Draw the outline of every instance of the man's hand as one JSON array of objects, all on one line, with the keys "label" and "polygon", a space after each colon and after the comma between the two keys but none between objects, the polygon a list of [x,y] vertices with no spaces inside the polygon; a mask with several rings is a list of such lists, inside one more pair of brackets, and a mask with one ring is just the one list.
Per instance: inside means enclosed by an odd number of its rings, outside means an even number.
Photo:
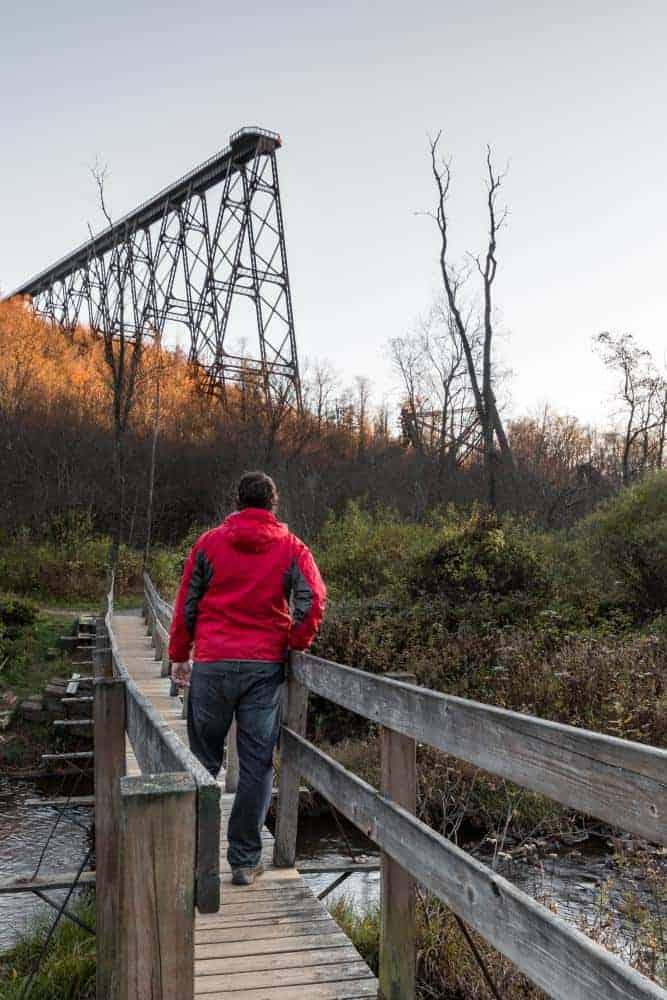
[{"label": "man's hand", "polygon": [[178,663],[172,663],[172,667],[171,676],[174,683],[180,687],[188,687],[190,683],[190,679],[192,671],[192,666],[191,662],[182,662]]}]

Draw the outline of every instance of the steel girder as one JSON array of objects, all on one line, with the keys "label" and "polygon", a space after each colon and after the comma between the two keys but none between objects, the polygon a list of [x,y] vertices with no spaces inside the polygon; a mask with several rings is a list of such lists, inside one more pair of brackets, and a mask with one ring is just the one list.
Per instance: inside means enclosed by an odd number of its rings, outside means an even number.
[{"label": "steel girder", "polygon": [[[244,128],[233,134],[226,148],[12,293],[31,296],[35,311],[70,332],[80,323],[97,332],[130,340],[159,335],[165,341],[183,345],[183,330],[190,360],[201,372],[210,391],[224,390],[227,384],[245,380],[260,381],[270,404],[273,394],[288,391],[299,407],[302,401],[276,157],[281,141],[278,134],[255,128]],[[245,299],[245,313],[238,304]]]}]

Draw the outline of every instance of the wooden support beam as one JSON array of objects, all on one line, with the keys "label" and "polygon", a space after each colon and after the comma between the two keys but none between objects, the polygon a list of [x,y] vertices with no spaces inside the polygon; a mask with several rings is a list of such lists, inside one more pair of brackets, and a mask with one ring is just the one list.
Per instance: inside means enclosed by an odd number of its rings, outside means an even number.
[{"label": "wooden support beam", "polygon": [[125,681],[99,676],[94,684],[95,758],[95,842],[98,879],[96,895],[96,940],[97,962],[96,993],[97,1000],[120,1000],[120,977],[118,961],[121,908],[120,835],[122,814],[120,782],[126,770],[125,728],[126,724]]},{"label": "wooden support beam", "polygon": [[194,1000],[194,912],[196,825],[196,784],[188,774],[165,774],[124,778],[121,782],[122,815],[121,838],[122,911],[120,929],[121,1000]]},{"label": "wooden support beam", "polygon": [[70,681],[67,686],[66,691],[66,695],[74,695],[77,693],[80,679],[80,673],[73,673]]},{"label": "wooden support beam", "polygon": [[7,780],[14,781],[22,781],[36,779],[71,778],[77,778],[83,775],[93,775],[93,770],[90,768],[72,768],[66,769],[61,769],[51,770],[46,771],[37,769],[24,771],[19,774],[14,774],[6,775]]},{"label": "wooden support beam", "polygon": [[94,699],[92,695],[86,696],[76,696],[72,697],[66,696],[61,698],[61,703],[66,705],[83,704],[89,704],[93,703]]},{"label": "wooden support beam", "polygon": [[[16,877],[0,879],[0,895],[27,892],[38,892],[68,888],[73,885],[78,876],[76,872],[66,872],[49,875],[45,875],[34,878],[26,878]],[[91,871],[83,871],[78,879],[77,885],[84,886],[94,885],[96,880],[96,873]]]},{"label": "wooden support beam", "polygon": [[[276,817],[274,855],[274,864],[278,867],[293,867],[295,863],[298,826],[299,796],[300,774],[298,769],[296,757],[290,753],[289,745],[285,746],[281,738],[280,753],[280,766],[278,786],[279,793],[276,808]],[[308,691],[296,678],[289,663],[287,670],[287,703],[285,723],[291,730],[299,735],[305,734],[308,708]]]},{"label": "wooden support beam", "polygon": [[60,797],[49,799],[28,799],[24,801],[24,806],[31,808],[37,808],[45,806],[58,808],[73,807],[94,807],[95,803],[95,796],[74,796],[69,798],[65,797]]},{"label": "wooden support beam", "polygon": [[372,873],[381,871],[381,864],[375,861],[350,863],[346,862],[317,863],[305,862],[297,865],[298,873],[304,875],[348,873],[352,875],[358,873]]},{"label": "wooden support beam", "polygon": [[88,760],[93,760],[95,755],[93,751],[80,751],[82,752],[62,753],[49,753],[41,755],[41,760],[48,763],[52,761],[56,762],[65,761],[69,761],[76,762]]},{"label": "wooden support beam", "polygon": [[[381,916],[379,962],[379,979],[381,1000],[415,1000],[416,957],[416,932],[415,887],[413,877],[389,855],[383,852],[381,860]],[[412,815],[416,814],[417,795],[416,752],[416,740],[385,727],[380,727],[381,771],[380,792]],[[409,674],[390,674],[393,679],[414,683],[415,677]]]},{"label": "wooden support beam", "polygon": [[[299,787],[299,795],[303,796],[312,794],[311,789],[307,786],[303,785]],[[279,789],[274,786],[271,792],[272,799],[277,799],[279,795]]]}]

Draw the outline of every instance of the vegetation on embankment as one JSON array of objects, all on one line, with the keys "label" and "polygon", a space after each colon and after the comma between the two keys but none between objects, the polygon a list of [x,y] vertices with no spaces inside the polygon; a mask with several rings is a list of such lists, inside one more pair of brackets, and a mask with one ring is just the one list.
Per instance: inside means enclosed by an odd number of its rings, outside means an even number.
[{"label": "vegetation on embankment", "polygon": [[[102,608],[107,584],[108,562],[111,540],[108,536],[96,534],[90,513],[73,511],[66,516],[56,518],[45,525],[38,536],[21,530],[0,547],[0,577],[6,590],[25,597],[42,605],[63,605],[81,610],[98,610]],[[139,603],[143,587],[143,553],[123,544],[120,551],[116,577],[116,590],[119,602]],[[173,555],[157,548],[153,553],[153,572],[158,583],[162,583],[173,562]]]},{"label": "vegetation on embankment", "polygon": [[[329,611],[314,649],[317,654],[375,672],[411,671],[424,686],[551,719],[657,745],[666,743],[667,722],[667,473],[662,471],[625,490],[568,531],[545,533],[528,520],[495,517],[476,506],[443,508],[419,522],[405,520],[393,511],[350,503],[339,516],[331,515],[312,544],[330,589]],[[96,536],[89,518],[74,516],[52,525],[49,536],[35,541],[21,534],[1,552],[2,577],[13,590],[67,601],[104,592],[108,538]],[[467,799],[471,826],[488,832],[504,821],[510,799],[505,784],[471,774],[423,748],[421,807],[425,818],[439,828],[447,828],[441,783],[445,782],[455,797]],[[354,750],[355,735],[368,747],[367,725],[314,698],[310,715],[312,732],[373,772],[372,755]],[[194,528],[176,549],[155,549],[150,570],[163,593],[173,595],[185,554],[201,528]],[[141,589],[141,554],[124,547],[119,574],[119,591],[136,602]],[[524,792],[513,805],[519,833],[543,817],[544,804]]]},{"label": "vegetation on embankment", "polygon": [[[568,533],[545,535],[522,521],[499,521],[480,510],[449,510],[415,529],[388,513],[371,515],[352,505],[343,518],[329,520],[317,554],[332,589],[329,615],[317,643],[318,654],[376,672],[411,670],[425,686],[543,717],[657,745],[665,745],[667,727],[667,476],[663,472],[622,493]],[[537,858],[574,824],[580,829],[583,820],[555,804],[422,746],[418,748],[418,813],[428,824],[471,849],[485,835],[502,853],[520,854],[527,843]],[[645,851],[634,838],[618,842],[608,885],[603,886],[581,929],[664,985],[667,883],[664,852]],[[467,1000],[489,996],[479,967],[451,911],[426,895],[418,900],[418,971],[420,999]],[[326,703],[313,698],[310,714],[315,736],[346,766],[377,786],[380,754],[372,730]],[[472,936],[502,996],[541,1000],[543,995],[477,936]],[[372,966],[377,966],[378,913],[356,913],[343,902],[333,912]],[[632,865],[655,904],[648,906],[636,897],[623,899],[622,925],[609,899],[615,868],[626,863],[624,851],[633,851]]]},{"label": "vegetation on embankment", "polygon": [[57,647],[59,637],[71,628],[73,617],[64,613],[43,612],[29,601],[14,595],[0,594],[0,717],[4,728],[0,729],[0,763],[7,768],[29,768],[38,766],[40,754],[54,741],[52,727],[46,723],[25,723],[16,710],[23,699],[41,692],[50,679],[68,672],[70,668]]},{"label": "vegetation on embankment", "polygon": [[[389,512],[368,513],[352,504],[343,517],[329,520],[318,542],[318,556],[331,590],[330,609],[314,650],[320,655],[374,672],[411,671],[419,683],[440,691],[654,745],[665,745],[667,732],[667,474],[662,472],[623,492],[568,533],[543,534],[524,521],[499,520],[476,508],[466,511],[450,508],[423,524],[411,526]],[[568,814],[555,805],[424,747],[419,749],[420,813],[427,822],[453,836],[463,826],[468,835],[497,834],[508,822],[510,837],[523,838],[538,825],[541,833],[558,828]],[[377,777],[378,756],[365,724],[315,698],[311,705],[311,725],[319,741],[329,743],[340,760],[374,783]]]},{"label": "vegetation on embankment", "polygon": [[[50,941],[28,994],[24,992],[43,949],[46,937],[53,920],[53,910],[31,924],[19,943],[7,953],[0,955],[0,1000],[92,1000],[95,996],[95,937],[63,917]],[[95,899],[87,894],[70,904],[71,911],[92,929],[95,925]]]}]

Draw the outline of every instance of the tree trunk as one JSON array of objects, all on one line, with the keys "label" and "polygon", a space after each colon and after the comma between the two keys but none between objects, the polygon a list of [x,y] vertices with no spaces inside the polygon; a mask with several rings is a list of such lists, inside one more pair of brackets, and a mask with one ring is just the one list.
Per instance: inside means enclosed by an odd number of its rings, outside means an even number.
[{"label": "tree trunk", "polygon": [[158,368],[156,386],[154,420],[151,447],[151,453],[149,471],[149,483],[146,522],[146,537],[143,564],[144,571],[148,566],[151,544],[156,466],[157,450],[160,427],[161,405],[161,366],[162,362],[161,351],[161,339],[158,338],[157,346],[158,350]]}]

